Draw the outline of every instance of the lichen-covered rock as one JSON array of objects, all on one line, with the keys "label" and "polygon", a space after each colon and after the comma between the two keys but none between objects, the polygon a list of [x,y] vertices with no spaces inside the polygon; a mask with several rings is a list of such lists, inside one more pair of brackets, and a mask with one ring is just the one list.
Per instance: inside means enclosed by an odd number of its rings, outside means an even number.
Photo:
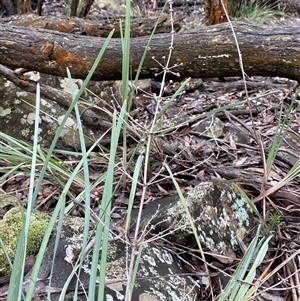
[{"label": "lichen-covered rock", "polygon": [[[1,131],[17,139],[29,142],[33,141],[35,117],[35,110],[36,98],[35,94],[23,91],[12,83],[4,78],[0,76],[0,96],[2,100],[0,106],[0,125]],[[40,114],[38,122],[39,122],[39,134],[41,146],[48,147],[51,143],[59,125],[59,119],[65,116],[65,110],[57,104],[49,101],[43,98],[42,97],[40,102],[41,110],[44,114]],[[40,75],[31,73],[25,75],[29,77],[29,78],[36,81],[40,80]],[[70,119],[68,125],[72,126],[75,122]]]},{"label": "lichen-covered rock", "polygon": [[[168,301],[179,300],[196,300],[198,293],[197,284],[190,276],[182,275],[184,271],[181,261],[169,251],[167,249],[151,244],[144,244],[131,300],[148,300],[155,301],[164,300]],[[73,217],[66,217],[64,224],[55,258],[53,273],[51,277],[51,286],[57,288],[63,288],[69,276],[73,271],[75,263],[81,250],[84,219]],[[107,266],[105,274],[106,281],[105,296],[104,300],[124,300],[127,282],[126,283],[127,276],[126,269],[131,248],[126,248],[125,243],[119,240],[109,242],[107,261]],[[69,292],[64,298],[64,300],[73,300],[73,291],[80,276],[80,287],[87,289],[89,284],[90,270],[92,256],[90,253],[84,260],[80,275],[75,275],[67,287]],[[48,285],[47,278],[51,268],[54,249],[55,236],[53,235],[46,251],[41,268],[39,278],[43,279],[46,286]],[[59,300],[59,293],[50,295],[52,301]],[[83,294],[81,299],[80,294],[77,300],[86,300],[86,298]]]},{"label": "lichen-covered rock", "polygon": [[[148,231],[159,235],[163,233],[165,239],[169,240],[170,244],[177,243],[190,247],[197,247],[196,241],[186,209],[188,209],[203,247],[217,254],[225,254],[237,246],[237,238],[243,238],[243,234],[252,226],[252,213],[246,200],[236,184],[231,181],[214,181],[201,183],[188,193],[183,202],[176,196],[163,199],[150,203],[144,208],[143,226],[152,227]],[[49,285],[49,274],[52,269],[51,287],[55,287],[60,293],[50,295],[52,301],[61,299],[68,300],[74,300],[73,292],[78,285],[87,292],[89,285],[92,252],[86,252],[80,274],[74,274],[74,268],[79,255],[82,251],[82,244],[84,228],[84,219],[77,217],[65,217],[64,221],[63,230],[60,237],[53,268],[52,263],[54,256],[55,235],[52,236],[47,248],[39,274],[39,279],[44,283],[36,288],[35,293],[41,295],[48,293],[46,289]],[[192,278],[184,275],[185,271],[179,258],[167,249],[152,243],[143,245],[141,256],[137,270],[136,279],[133,290],[132,300],[197,300],[199,289]],[[120,239],[110,240],[107,257],[105,300],[124,300],[127,284],[127,269],[132,247]],[[65,287],[68,282],[68,292],[65,296],[61,296],[60,290]],[[78,294],[77,300],[86,300],[86,296]],[[70,275],[74,275],[71,281],[67,282]],[[25,279],[31,279],[30,272]]]},{"label": "lichen-covered rock", "polygon": [[[202,245],[206,249],[217,254],[224,255],[229,251],[236,248],[238,244],[238,236],[241,240],[245,233],[251,228],[253,216],[249,205],[247,201],[243,196],[235,183],[223,180],[215,180],[211,182],[204,182],[198,185],[188,193],[185,199],[186,205],[190,213]],[[191,225],[187,212],[179,198],[175,196],[155,202],[145,207],[144,212],[144,226],[148,223],[150,217],[152,217],[151,225],[154,229],[153,232],[157,233],[169,231],[169,233],[165,238],[172,242],[174,242],[191,247],[197,247],[197,243]],[[157,213],[159,203],[160,208]]]},{"label": "lichen-covered rock", "polygon": [[211,118],[209,118],[199,122],[197,125],[192,128],[199,133],[201,135],[205,135],[209,137],[216,138],[223,136],[224,130],[224,124],[219,118],[215,117]]},{"label": "lichen-covered rock", "polygon": [[[35,112],[36,98],[35,94],[23,91],[11,82],[0,76],[0,96],[2,100],[0,106],[0,128],[2,132],[16,138],[27,142],[32,143],[34,135],[34,126],[36,119]],[[112,118],[111,113],[113,110],[112,101],[116,107],[121,100],[121,81],[109,81],[91,82],[87,85],[87,91],[83,91],[82,98],[87,104],[81,115],[82,121],[81,127],[85,135],[92,140],[86,139],[87,146],[92,144],[92,141],[97,139],[103,136],[104,131],[110,128]],[[57,97],[57,102],[49,100],[43,97],[40,98],[40,112],[38,121],[39,127],[39,144],[46,148],[50,146],[56,133],[64,118],[71,99],[69,80],[65,78],[61,78],[43,74],[29,72],[23,75],[41,84],[55,88],[59,94],[60,90],[70,96],[69,102],[60,100],[64,97]],[[56,146],[58,148],[71,148],[79,149],[81,146],[78,131],[78,125],[73,112],[67,119]],[[150,90],[150,80],[142,80],[138,82],[138,87],[133,87],[139,94],[135,97],[134,102],[135,108],[145,102],[142,94]],[[79,80],[73,80],[74,86],[74,92],[77,93],[82,82]]]},{"label": "lichen-covered rock", "polygon": [[[17,139],[32,143],[34,134],[34,126],[36,119],[35,112],[36,98],[35,94],[23,91],[5,78],[0,76],[0,96],[2,100],[0,106],[0,125],[1,131]],[[38,122],[39,126],[39,142],[42,147],[49,147],[51,144],[59,126],[61,125],[66,113],[66,108],[53,101],[41,97],[40,102],[40,113]],[[80,144],[79,136],[76,130],[78,127],[74,116],[70,115],[65,122],[65,126],[62,131],[57,146],[59,148],[66,148],[64,147],[78,148]],[[68,80],[63,78],[56,78],[52,76],[30,72],[24,75],[29,79],[38,81],[42,84],[53,86],[59,91],[70,92]],[[90,129],[84,125],[82,127],[85,134],[90,136]],[[75,82],[74,87],[75,93],[79,90]],[[95,133],[91,136],[95,138]],[[103,134],[102,130],[99,135]]]},{"label": "lichen-covered rock", "polygon": [[[5,247],[5,251],[0,244],[0,276],[8,275],[10,272],[10,266],[5,254],[6,251],[10,259],[13,263],[20,235],[24,224],[24,220],[26,215],[26,211],[22,208],[12,196],[0,195],[0,208],[3,208],[4,206],[13,205],[13,207],[5,214],[3,218],[0,222],[0,236],[3,243]],[[27,252],[27,256],[36,255],[38,251],[46,229],[48,224],[49,216],[46,214],[36,211],[34,211],[31,216],[31,220],[27,238],[28,239]]]},{"label": "lichen-covered rock", "polygon": [[[185,272],[179,259],[173,255],[170,251],[159,246],[151,244],[144,245],[133,291],[132,300],[171,300],[188,300],[195,300],[197,295],[197,289],[195,286],[195,282],[190,277],[181,275]],[[112,300],[118,300],[117,297],[121,295],[125,296],[126,283],[120,280],[126,278],[124,271],[126,270],[126,253],[119,250],[125,250],[125,244],[121,242],[113,242],[110,246],[110,255],[108,264],[106,277],[112,281],[115,280],[119,280],[118,286],[113,285],[107,286],[106,295],[106,300],[110,300],[110,295]],[[131,250],[129,247],[129,253]]]}]

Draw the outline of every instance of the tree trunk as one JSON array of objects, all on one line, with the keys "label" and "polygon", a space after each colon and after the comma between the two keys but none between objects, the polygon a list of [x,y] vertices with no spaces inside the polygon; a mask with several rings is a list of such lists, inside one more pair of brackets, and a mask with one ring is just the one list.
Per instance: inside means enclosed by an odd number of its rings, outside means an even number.
[{"label": "tree trunk", "polygon": [[79,4],[79,0],[72,0],[70,3],[70,17],[73,17],[77,15],[77,9]]},{"label": "tree trunk", "polygon": [[78,14],[78,17],[86,17],[88,13],[89,12],[91,7],[94,2],[94,0],[85,0],[84,5],[83,4]]},{"label": "tree trunk", "polygon": [[2,16],[5,15],[12,15],[17,13],[17,7],[18,6],[14,5],[13,1],[9,0],[0,0],[0,8],[1,8],[0,12]]},{"label": "tree trunk", "polygon": [[[85,78],[89,71],[96,57],[104,43],[105,39],[57,32],[39,29],[33,30],[29,28],[0,25],[0,64],[14,68],[20,67],[58,76],[66,76],[67,66],[74,78]],[[241,71],[238,54],[231,29],[228,23],[225,23],[188,32],[176,33],[174,39],[174,48],[169,67],[177,66],[170,70],[179,73],[181,77],[221,77],[241,75]],[[233,24],[241,52],[246,75],[279,76],[300,80],[300,27],[273,27],[254,25],[238,22]],[[122,43],[120,39],[112,39],[102,59],[93,76],[93,80],[102,80],[121,79],[122,73]],[[171,34],[161,34],[153,37],[147,52],[141,73],[140,78],[149,78],[162,71],[161,67],[152,57],[164,64],[165,58],[168,54],[171,41]],[[149,37],[139,37],[131,39],[131,70],[133,77],[136,73]],[[174,77],[171,72],[169,77]]]},{"label": "tree trunk", "polygon": [[18,14],[23,14],[30,13],[32,12],[31,1],[32,0],[18,0]]},{"label": "tree trunk", "polygon": [[228,18],[227,17],[229,13],[228,9],[229,5],[228,0],[206,0],[205,3],[205,21],[206,25],[213,25],[228,22]]}]

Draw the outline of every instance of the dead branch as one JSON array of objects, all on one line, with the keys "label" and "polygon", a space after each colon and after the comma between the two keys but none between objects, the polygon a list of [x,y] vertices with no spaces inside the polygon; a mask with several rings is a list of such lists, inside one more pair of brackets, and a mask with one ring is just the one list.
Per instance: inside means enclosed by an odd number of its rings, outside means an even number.
[{"label": "dead branch", "polygon": [[[2,24],[0,28],[1,35],[0,44],[0,64],[13,68],[23,68],[48,74],[60,76],[66,76],[66,68],[69,68],[74,78],[82,78],[86,77],[106,39],[57,32],[41,29],[18,27]],[[247,75],[279,76],[300,80],[300,27],[276,27],[239,23],[234,23],[234,27],[240,47],[245,71]],[[174,52],[171,60],[172,72],[179,72],[181,77],[213,77],[236,76],[241,74],[239,59],[231,30],[228,23],[207,27],[198,30],[175,34]],[[120,39],[112,39],[102,59],[93,76],[93,80],[108,80],[121,79],[122,73],[122,43]],[[152,58],[154,57],[164,65],[164,58],[168,53],[171,38],[170,34],[154,35],[148,49],[141,73],[140,78],[151,78],[162,71],[162,67]],[[131,75],[135,76],[144,51],[148,41],[148,37],[139,37],[131,39]],[[175,77],[170,71],[169,75]]]},{"label": "dead branch", "polygon": [[[0,19],[0,23],[16,26],[20,26],[52,30],[67,33],[72,33],[90,36],[102,37],[106,38],[114,28],[114,38],[121,38],[121,28],[125,28],[124,18],[119,18],[109,19],[106,17],[94,19],[84,19],[75,17],[71,18],[51,16],[38,16],[34,14],[28,14],[24,15],[17,15]],[[131,22],[131,37],[149,36],[152,32],[158,18],[143,18],[135,19],[133,18]],[[159,19],[155,33],[169,33],[171,30],[169,16],[165,14]],[[178,20],[175,20],[174,27],[176,32],[180,30],[180,24]]]}]

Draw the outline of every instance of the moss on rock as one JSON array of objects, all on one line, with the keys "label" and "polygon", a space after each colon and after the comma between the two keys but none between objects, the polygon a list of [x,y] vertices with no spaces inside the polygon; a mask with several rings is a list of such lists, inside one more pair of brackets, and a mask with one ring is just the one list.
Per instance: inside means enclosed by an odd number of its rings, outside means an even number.
[{"label": "moss on rock", "polygon": [[[19,206],[18,207],[14,207],[8,211],[0,222],[0,236],[3,243],[5,247],[5,251],[2,245],[0,247],[0,276],[6,275],[10,273],[10,266],[5,254],[6,252],[12,262],[13,262],[21,232],[23,227],[26,216],[26,210]],[[33,255],[37,254],[45,232],[50,217],[46,214],[38,211],[34,211],[31,216],[30,227],[27,236],[28,240],[27,251],[27,256]]]}]

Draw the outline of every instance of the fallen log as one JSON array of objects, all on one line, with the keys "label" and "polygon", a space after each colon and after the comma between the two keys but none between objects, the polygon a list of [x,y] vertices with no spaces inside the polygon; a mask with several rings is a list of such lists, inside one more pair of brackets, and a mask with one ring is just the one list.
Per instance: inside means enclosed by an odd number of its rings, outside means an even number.
[{"label": "fallen log", "polygon": [[[34,29],[4,25],[0,25],[0,64],[13,68],[19,67],[59,76],[66,76],[66,68],[69,68],[74,78],[85,78],[104,42],[105,38],[90,37],[72,34],[67,34],[41,29]],[[220,77],[241,75],[241,71],[238,54],[232,31],[228,23],[207,27],[192,31],[176,33],[174,37],[174,48],[169,67],[174,67],[170,71],[179,73],[181,77]],[[244,68],[246,75],[280,76],[300,81],[300,27],[273,27],[237,22],[233,24],[243,60]],[[171,34],[160,34],[154,36],[147,51],[140,78],[146,78],[153,77],[162,71],[162,67],[153,57],[157,59],[163,66],[168,55],[172,39]],[[122,43],[120,39],[112,39],[102,59],[93,76],[93,80],[104,80],[121,79],[122,73]],[[138,37],[131,40],[131,75],[135,76],[149,37]],[[170,77],[176,76],[170,72]]]},{"label": "fallen log", "polygon": [[[53,30],[65,33],[70,33],[91,36],[102,37],[106,38],[114,28],[114,38],[121,38],[121,29],[123,32],[125,25],[125,21],[124,17],[109,18],[105,16],[96,19],[88,18],[80,18],[76,17],[68,18],[64,16],[38,16],[34,14],[28,14],[24,15],[17,15],[4,18],[0,18],[0,23],[12,26],[18,26]],[[132,18],[131,23],[131,37],[147,36],[151,35],[157,21],[157,23],[155,34],[162,33],[167,33],[171,31],[171,28],[169,15],[165,14],[160,16],[158,22],[156,18]],[[173,24],[175,32],[180,30],[179,20],[175,20]]]}]

